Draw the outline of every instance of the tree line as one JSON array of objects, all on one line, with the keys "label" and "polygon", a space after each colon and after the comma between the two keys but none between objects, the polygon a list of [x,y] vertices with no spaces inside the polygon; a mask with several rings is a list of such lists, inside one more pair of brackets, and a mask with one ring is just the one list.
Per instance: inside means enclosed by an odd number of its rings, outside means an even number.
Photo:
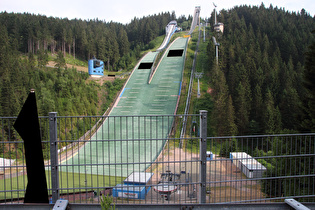
[{"label": "tree line", "polygon": [[[59,51],[69,54],[84,60],[90,59],[94,56],[104,61],[108,70],[117,70],[126,68],[131,63],[131,59],[138,56],[142,48],[159,35],[165,34],[165,26],[172,20],[176,18],[175,12],[171,13],[167,12],[141,18],[135,18],[128,24],[124,25],[120,23],[102,21],[98,19],[90,20],[73,19],[73,20],[50,17],[25,13],[21,14],[2,12],[0,15],[0,22],[1,28],[7,31],[14,49],[23,53],[31,53],[36,54],[40,51],[48,51],[52,53]],[[184,16],[180,18],[186,19]]]},{"label": "tree line", "polygon": [[[63,19],[25,13],[21,14],[2,12],[0,16],[1,40],[0,46],[2,50],[0,53],[0,87],[2,98],[0,104],[2,116],[13,116],[17,114],[17,110],[21,102],[21,95],[25,95],[32,85],[38,86],[38,90],[44,89],[57,92],[53,94],[59,95],[58,91],[68,92],[66,96],[75,97],[72,91],[65,91],[64,86],[68,89],[76,88],[71,85],[75,81],[74,77],[80,78],[84,81],[88,77],[84,74],[73,73],[72,70],[62,71],[53,76],[51,75],[54,70],[48,71],[45,67],[48,61],[48,54],[58,54],[57,58],[63,59],[61,53],[65,56],[67,54],[86,61],[94,56],[104,61],[107,70],[131,69],[131,64],[140,58],[142,50],[149,48],[149,42],[158,36],[165,34],[165,27],[171,20],[176,19],[176,14],[167,12],[141,18],[135,18],[128,24],[124,25],[119,23],[102,21],[97,19],[91,20],[86,20],[76,19],[70,20],[66,18]],[[96,114],[95,110],[87,112],[63,112],[66,114],[86,114],[91,115]],[[187,23],[190,18],[186,19],[184,16],[180,16],[181,23]],[[66,63],[60,63],[60,59],[57,64],[58,69],[62,69]],[[51,103],[50,108],[56,108],[57,100],[51,99],[56,103]],[[9,99],[10,92],[15,92]],[[38,85],[37,81],[41,81],[41,85]],[[20,92],[15,90],[21,88]],[[46,81],[45,78],[52,78]],[[17,106],[15,102],[19,102]]]}]

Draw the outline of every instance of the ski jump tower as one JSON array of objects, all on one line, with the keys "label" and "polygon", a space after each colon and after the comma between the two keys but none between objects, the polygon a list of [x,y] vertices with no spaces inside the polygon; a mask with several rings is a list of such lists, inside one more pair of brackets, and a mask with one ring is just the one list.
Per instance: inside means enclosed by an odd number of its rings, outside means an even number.
[{"label": "ski jump tower", "polygon": [[200,12],[201,8],[200,6],[196,6],[194,12],[193,19],[190,30],[188,34],[189,35],[191,35],[197,25],[200,25]]}]

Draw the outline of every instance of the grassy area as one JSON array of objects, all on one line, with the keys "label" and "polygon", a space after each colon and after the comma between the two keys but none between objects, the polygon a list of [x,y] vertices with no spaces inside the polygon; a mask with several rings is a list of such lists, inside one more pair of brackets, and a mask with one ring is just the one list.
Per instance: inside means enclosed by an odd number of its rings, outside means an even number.
[{"label": "grassy area", "polygon": [[[101,175],[88,174],[65,172],[59,172],[59,184],[61,189],[60,192],[61,194],[66,193],[70,193],[94,190],[99,191],[106,187],[112,187],[123,182],[126,177],[117,177]],[[19,198],[23,198],[27,184],[27,175],[22,175],[20,176],[14,177],[0,180],[0,200],[9,199]],[[51,186],[50,171],[46,171],[46,177],[48,189],[52,187]],[[78,187],[80,189],[74,189]]]},{"label": "grassy area", "polygon": [[161,35],[163,36],[159,36],[157,37],[153,40],[146,46],[147,50],[140,52],[143,54],[147,53],[151,51],[156,51],[157,48],[158,50],[158,48],[162,43],[165,37],[165,35]]},{"label": "grassy area", "polygon": [[[186,103],[189,86],[190,79],[192,66],[197,42],[198,38],[198,29],[196,29],[193,33],[187,47],[186,54],[185,64],[183,76],[182,86],[179,104],[177,112],[179,114],[183,114],[185,110]],[[178,125],[176,129],[176,134],[175,138],[179,138],[180,136],[180,131],[182,123],[180,117],[176,123]],[[187,127],[186,133],[188,132],[189,134],[190,123]],[[184,148],[186,144],[184,142]],[[192,148],[192,150],[194,150],[195,151],[196,150]],[[192,120],[188,120],[189,122]]]},{"label": "grassy area", "polygon": [[68,54],[67,52],[65,58],[67,64],[73,65],[77,66],[88,67],[88,62],[84,60],[76,59],[75,60],[73,56]]},{"label": "grassy area", "polygon": [[[184,73],[182,90],[181,92],[180,105],[177,113],[181,114],[184,113],[186,102],[187,94],[189,86],[192,64],[194,56],[194,52],[195,52],[198,39],[199,32],[197,27],[193,33],[187,49],[186,55],[185,68]],[[204,75],[208,71],[207,60],[207,47],[209,40],[212,36],[207,36],[205,42],[203,42],[203,33],[201,33],[201,37],[200,41],[197,55],[195,72],[203,72],[204,76],[200,80],[200,87],[201,97],[207,93],[208,85],[208,78]],[[199,114],[199,109],[195,104],[202,99],[197,98],[198,81],[194,76],[194,80],[191,95],[190,107],[188,113],[191,114]],[[186,148],[195,151],[199,151],[199,143],[194,140],[189,140]],[[189,137],[190,133],[190,130],[192,126],[192,121],[196,121],[198,126],[200,120],[191,118],[187,120],[187,124],[186,137]],[[209,29],[208,27],[206,33],[209,34]],[[210,145],[207,146],[210,148]],[[181,125],[180,123],[177,125]]]},{"label": "grassy area", "polygon": [[193,48],[195,47],[196,43],[191,39],[188,45],[186,52],[185,66],[184,69],[182,85],[181,94],[180,100],[177,112],[179,114],[183,114],[185,110],[187,95],[187,93],[189,86],[190,77],[192,65],[193,64],[194,52]]},{"label": "grassy area", "polygon": [[[165,35],[162,35],[157,37],[148,44],[147,47],[148,49],[142,52],[143,54],[148,52],[151,51],[156,51],[161,45],[162,44],[165,37]],[[187,33],[185,32],[176,32],[178,33],[174,33],[171,38],[169,43],[170,43],[176,39],[178,37],[182,37]]]},{"label": "grassy area", "polygon": [[[64,57],[67,64],[73,65],[77,66],[88,67],[88,62],[84,60],[81,60],[76,58],[76,59],[71,55],[67,53],[66,53],[65,57]],[[56,59],[57,55],[57,54],[48,53],[48,60],[50,61],[54,61]]]}]

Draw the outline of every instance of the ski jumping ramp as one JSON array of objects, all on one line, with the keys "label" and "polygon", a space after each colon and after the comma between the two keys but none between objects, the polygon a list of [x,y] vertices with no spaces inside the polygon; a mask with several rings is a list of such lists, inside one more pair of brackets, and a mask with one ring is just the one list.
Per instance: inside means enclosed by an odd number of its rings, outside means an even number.
[{"label": "ski jumping ramp", "polygon": [[185,57],[188,38],[177,38],[170,46],[164,54],[159,65],[155,71],[150,84],[147,83],[152,66],[146,64],[153,63],[158,52],[151,52],[145,55],[137,65],[133,71],[121,92],[109,116],[99,128],[89,141],[72,157],[62,162],[59,170],[77,173],[83,173],[103,175],[120,176],[126,177],[131,173],[135,171],[144,171],[150,166],[150,162],[154,162],[157,157],[160,153],[168,137],[171,128],[173,124],[174,117],[161,117],[164,115],[173,115],[176,111],[180,94]]}]

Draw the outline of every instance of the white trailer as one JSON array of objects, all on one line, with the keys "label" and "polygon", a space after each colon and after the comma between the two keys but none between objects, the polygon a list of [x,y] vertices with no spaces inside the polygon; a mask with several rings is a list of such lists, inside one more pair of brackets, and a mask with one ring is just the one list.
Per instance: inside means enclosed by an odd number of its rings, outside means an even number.
[{"label": "white trailer", "polygon": [[234,152],[230,153],[230,158],[233,164],[234,164],[244,173],[247,178],[260,178],[262,177],[264,172],[267,170],[265,166],[264,166],[245,152]]}]

